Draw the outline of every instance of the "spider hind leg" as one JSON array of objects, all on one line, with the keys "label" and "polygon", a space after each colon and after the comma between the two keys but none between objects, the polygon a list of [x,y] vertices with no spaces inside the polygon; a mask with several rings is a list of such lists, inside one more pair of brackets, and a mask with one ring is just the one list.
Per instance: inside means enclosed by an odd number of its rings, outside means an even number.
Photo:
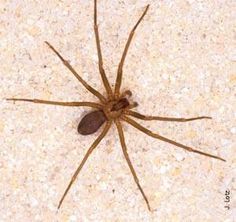
[{"label": "spider hind leg", "polygon": [[151,208],[148,199],[141,186],[135,170],[129,157],[129,154],[128,154],[126,145],[123,131],[122,126],[119,120],[116,120],[115,123],[117,127],[118,132],[121,145],[124,156],[132,174],[135,182],[137,184],[138,188],[140,191],[145,201],[149,211],[151,211]]}]

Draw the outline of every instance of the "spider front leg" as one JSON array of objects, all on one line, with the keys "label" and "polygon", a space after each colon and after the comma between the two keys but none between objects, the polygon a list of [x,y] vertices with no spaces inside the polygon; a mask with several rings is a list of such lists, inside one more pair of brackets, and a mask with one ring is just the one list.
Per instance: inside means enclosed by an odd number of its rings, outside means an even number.
[{"label": "spider front leg", "polygon": [[115,123],[117,127],[118,132],[123,153],[128,165],[130,169],[134,179],[147,205],[149,211],[151,211],[150,205],[148,200],[140,184],[137,176],[131,161],[128,154],[126,145],[123,131],[122,126],[119,120],[116,120]]},{"label": "spider front leg", "polygon": [[212,119],[211,117],[205,116],[196,117],[190,118],[180,118],[166,117],[154,116],[150,116],[144,115],[134,111],[128,110],[126,110],[125,113],[127,115],[129,115],[142,120],[150,120],[167,121],[182,122],[195,121],[193,120],[208,119]]},{"label": "spider front leg", "polygon": [[86,106],[94,108],[98,108],[99,109],[103,107],[100,104],[92,102],[65,102],[51,101],[38,99],[34,99],[18,98],[6,98],[6,100],[11,101],[22,101],[35,103],[42,104],[52,105],[65,106],[71,106],[75,107],[82,106]]},{"label": "spider front leg", "polygon": [[218,156],[217,156],[207,153],[200,151],[188,146],[182,144],[169,139],[162,136],[156,133],[154,133],[141,125],[137,123],[137,122],[130,118],[126,116],[122,116],[122,119],[127,122],[134,127],[144,133],[152,137],[163,141],[169,143],[186,150],[190,152],[198,153],[199,154],[209,157],[217,159],[222,161],[226,161],[226,160]]},{"label": "spider front leg", "polygon": [[97,22],[97,0],[94,0],[94,29],[96,41],[97,51],[98,57],[99,69],[100,75],[101,73],[102,80],[108,95],[108,98],[111,99],[113,95],[111,87],[105,73],[103,66],[103,61],[101,49],[100,42],[98,27]]},{"label": "spider front leg", "polygon": [[128,39],[126,43],[125,48],[122,55],[118,68],[116,81],[115,86],[115,98],[118,98],[120,94],[120,88],[122,79],[123,71],[123,67],[128,50],[132,39],[136,29],[144,17],[148,10],[149,6],[150,5],[147,5],[145,10],[142,15],[139,19],[138,21],[133,28],[130,33]]}]

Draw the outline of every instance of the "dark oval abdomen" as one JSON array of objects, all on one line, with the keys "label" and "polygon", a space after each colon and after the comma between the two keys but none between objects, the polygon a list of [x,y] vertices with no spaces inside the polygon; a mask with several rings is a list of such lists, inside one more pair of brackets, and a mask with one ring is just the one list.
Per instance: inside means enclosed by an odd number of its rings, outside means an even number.
[{"label": "dark oval abdomen", "polygon": [[107,119],[103,111],[101,110],[96,110],[98,111],[93,111],[84,116],[80,122],[78,126],[78,133],[82,134],[83,135],[87,135],[92,134],[98,130],[101,126]]}]

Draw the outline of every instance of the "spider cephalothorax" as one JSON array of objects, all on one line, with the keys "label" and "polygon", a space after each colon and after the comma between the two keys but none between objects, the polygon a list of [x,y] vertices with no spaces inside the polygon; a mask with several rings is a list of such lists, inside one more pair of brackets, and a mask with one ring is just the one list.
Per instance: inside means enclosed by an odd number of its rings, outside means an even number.
[{"label": "spider cephalothorax", "polygon": [[108,101],[107,103],[103,104],[102,105],[101,109],[93,111],[85,115],[81,120],[78,126],[78,133],[83,135],[87,135],[92,134],[98,130],[106,121],[111,121],[121,117],[121,116],[127,108],[128,109],[133,108],[136,104],[135,102],[133,106],[131,106],[127,98],[124,97],[117,100]]},{"label": "spider cephalothorax", "polygon": [[101,105],[101,109],[93,111],[85,115],[81,120],[78,126],[78,133],[83,135],[87,135],[92,134],[98,130],[106,121],[112,121],[117,119],[121,117],[125,112],[125,110],[131,109],[137,106],[137,103],[135,102],[131,104],[130,103],[127,97],[125,97],[126,95],[129,97],[131,96],[131,92],[128,90],[121,94],[120,98],[112,98],[104,104]]},{"label": "spider cephalothorax", "polygon": [[100,141],[104,138],[111,126],[112,122],[114,122],[117,128],[122,149],[125,158],[137,185],[146,203],[149,210],[151,210],[148,200],[141,186],[131,161],[128,154],[123,131],[122,122],[126,122],[142,132],[150,136],[191,152],[197,153],[203,155],[220,160],[225,161],[223,158],[207,153],[198,150],[174,141],[151,131],[144,127],[129,116],[140,119],[145,120],[173,121],[178,122],[185,122],[200,119],[212,119],[209,117],[205,116],[190,118],[178,118],[154,116],[147,116],[131,110],[138,105],[134,102],[132,103],[128,100],[132,93],[128,90],[120,94],[120,90],[123,72],[123,66],[131,41],[136,29],[148,10],[149,4],[145,9],[142,15],[131,31],[128,39],[118,67],[117,76],[115,84],[115,88],[113,91],[103,68],[103,62],[97,22],[97,1],[94,0],[94,27],[98,57],[99,72],[100,72],[102,80],[106,90],[107,96],[104,96],[85,81],[82,78],[74,69],[67,60],[64,59],[59,53],[50,43],[46,42],[49,47],[60,59],[63,63],[83,85],[90,92],[99,99],[100,103],[90,102],[64,102],[50,101],[38,99],[31,99],[11,98],[7,100],[20,101],[24,101],[45,104],[64,106],[85,106],[93,108],[94,110],[84,116],[78,126],[78,132],[84,136],[96,132],[104,123],[105,125],[102,131],[90,147],[82,160],[82,161],[73,175],[71,180],[59,202],[58,209],[60,207],[71,186],[77,177],[92,151],[96,148]]},{"label": "spider cephalothorax", "polygon": [[120,117],[124,111],[130,107],[130,104],[127,98],[121,98],[117,100],[113,100],[109,102],[105,105],[103,109],[104,113],[106,116],[108,120],[112,120],[116,119]]}]

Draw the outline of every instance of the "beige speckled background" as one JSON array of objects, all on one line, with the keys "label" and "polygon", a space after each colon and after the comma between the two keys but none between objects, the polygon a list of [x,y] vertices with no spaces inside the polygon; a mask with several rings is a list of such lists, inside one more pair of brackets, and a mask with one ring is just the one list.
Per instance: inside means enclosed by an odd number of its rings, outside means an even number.
[{"label": "beige speckled background", "polygon": [[[167,116],[188,117],[203,115],[213,116],[213,120],[207,120],[184,123],[142,122],[145,126],[168,137],[210,153],[224,157],[227,163],[186,152],[173,146],[151,138],[124,124],[126,139],[130,155],[143,187],[155,212],[149,212],[123,158],[116,130],[114,126],[88,161],[69,193],[60,211],[56,210],[57,204],[73,173],[88,148],[98,134],[85,137],[77,134],[76,128],[80,119],[89,109],[83,108],[57,107],[4,101],[5,97],[39,98],[62,101],[97,101],[82,86],[44,43],[45,39],[56,47],[71,63],[81,75],[100,91],[104,92],[98,72],[96,50],[93,29],[93,1],[74,0],[60,1],[40,1],[0,0],[0,7],[0,150],[0,222],[51,221],[75,222],[98,221],[106,222],[141,221],[175,222],[182,221],[204,222],[233,221],[233,209],[236,203],[233,194],[235,190],[235,136],[236,132],[235,111],[236,60],[235,17],[236,4],[234,0],[159,0],[138,0],[116,1],[100,0],[98,5],[100,34],[105,66],[109,79],[114,83],[117,66],[129,32],[148,3],[152,5],[145,19],[138,29],[131,46],[124,70],[123,89],[130,89],[133,93],[133,99],[141,105],[136,109],[143,113]],[[224,209],[225,189],[230,189],[231,193],[230,210]]]}]

